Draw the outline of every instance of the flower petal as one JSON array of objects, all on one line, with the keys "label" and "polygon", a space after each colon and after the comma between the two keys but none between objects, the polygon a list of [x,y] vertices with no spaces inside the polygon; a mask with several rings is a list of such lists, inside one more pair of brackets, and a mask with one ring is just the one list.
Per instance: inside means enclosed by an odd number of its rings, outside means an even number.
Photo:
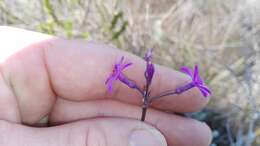
[{"label": "flower petal", "polygon": [[207,86],[198,85],[197,87],[199,88],[205,98],[206,97],[209,95],[211,95],[211,92]]},{"label": "flower petal", "polygon": [[180,68],[180,71],[190,76],[190,77],[194,76],[192,74],[192,70],[189,68],[184,66]]},{"label": "flower petal", "polygon": [[193,75],[193,81],[197,81],[198,80],[199,72],[198,65],[195,65]]},{"label": "flower petal", "polygon": [[208,96],[208,92],[207,92],[204,90],[199,88],[199,89],[205,98],[206,97]]},{"label": "flower petal", "polygon": [[196,82],[201,85],[204,85],[204,82],[199,75],[198,76],[195,81]]},{"label": "flower petal", "polygon": [[128,67],[134,63],[129,62],[131,63],[128,63],[124,65],[123,66],[122,70]]},{"label": "flower petal", "polygon": [[108,84],[109,80],[111,79],[112,75],[110,75],[105,82],[105,84]]},{"label": "flower petal", "polygon": [[116,81],[116,77],[112,75],[106,80],[105,85],[106,83],[107,87],[108,91],[111,92],[112,92],[113,87],[113,83]]}]

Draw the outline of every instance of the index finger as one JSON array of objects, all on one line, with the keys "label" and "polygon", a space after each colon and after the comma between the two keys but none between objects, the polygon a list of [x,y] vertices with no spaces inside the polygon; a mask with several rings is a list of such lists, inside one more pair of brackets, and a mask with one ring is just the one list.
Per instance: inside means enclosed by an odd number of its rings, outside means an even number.
[{"label": "index finger", "polygon": [[[131,79],[137,82],[140,87],[144,86],[145,80],[144,76],[145,62],[141,58],[126,52],[121,51],[111,46],[92,42],[73,41],[63,40],[56,40],[51,42],[51,46],[45,49],[46,62],[53,89],[55,93],[64,98],[70,100],[88,100],[110,98],[134,104],[141,104],[142,98],[139,93],[131,89],[119,82],[116,83],[115,88],[112,94],[108,92],[105,83],[106,79],[112,72],[114,64],[123,56],[127,59],[126,62],[133,62],[132,66],[125,70],[125,74]],[[207,103],[207,99],[203,98],[198,90],[199,89],[193,89],[180,95],[171,96],[165,97],[155,102],[153,106],[157,108],[175,111],[176,112],[186,112],[195,111],[203,107]],[[171,89],[171,90],[187,82],[189,82],[190,78],[179,72],[156,64],[155,69],[155,73],[151,89],[153,95],[156,95],[160,93]]]},{"label": "index finger", "polygon": [[[5,80],[16,97],[19,104],[21,116],[28,121],[34,121],[42,117],[50,112],[55,102],[55,98],[59,97],[74,101],[82,101],[112,98],[112,99],[133,104],[142,104],[142,98],[139,93],[127,87],[119,82],[115,84],[115,90],[112,94],[108,94],[105,84],[106,79],[112,71],[114,65],[123,55],[129,61],[133,62],[132,66],[125,70],[125,74],[130,78],[136,81],[138,85],[143,86],[145,82],[144,77],[145,62],[140,58],[127,52],[121,51],[111,46],[98,43],[79,41],[71,41],[62,39],[47,37],[38,33],[34,33],[27,31],[20,31],[16,28],[11,34],[8,29],[8,34],[13,37],[1,38],[8,42],[0,46],[1,52],[19,46],[23,46],[18,49],[11,49],[14,51],[8,52],[9,58],[2,57],[1,71]],[[208,99],[203,98],[198,89],[194,88],[180,95],[168,96],[154,102],[152,106],[159,109],[168,110],[176,112],[189,112],[199,110],[208,102]],[[159,65],[155,65],[155,73],[152,85],[152,94],[154,95],[170,89],[174,89],[191,79],[181,73]],[[38,43],[30,42],[36,34]],[[17,39],[18,44],[8,45]],[[28,41],[24,36],[30,36]]]}]

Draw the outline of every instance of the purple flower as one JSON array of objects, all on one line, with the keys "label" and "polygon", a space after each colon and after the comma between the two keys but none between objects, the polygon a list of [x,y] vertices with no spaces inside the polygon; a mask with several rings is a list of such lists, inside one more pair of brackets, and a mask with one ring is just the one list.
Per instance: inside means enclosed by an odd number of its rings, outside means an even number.
[{"label": "purple flower", "polygon": [[146,81],[148,86],[151,84],[155,69],[154,70],[154,66],[152,62],[152,49],[149,49],[145,55],[144,59],[146,62],[146,68],[145,72],[144,76],[145,74]]},{"label": "purple flower", "polygon": [[114,68],[112,73],[107,79],[105,83],[106,84],[109,91],[112,92],[113,84],[115,81],[119,80],[123,83],[127,85],[128,87],[133,88],[137,88],[137,87],[134,81],[133,81],[129,79],[123,74],[123,70],[130,66],[131,64],[132,66],[132,63],[128,63],[124,64],[123,61],[124,61],[124,57],[122,56],[119,62],[114,65]]},{"label": "purple flower", "polygon": [[179,70],[186,74],[192,78],[192,82],[191,82],[184,86],[180,87],[176,89],[176,93],[179,94],[192,88],[195,87],[199,88],[199,89],[205,98],[206,97],[210,95],[211,95],[211,91],[209,89],[205,84],[203,80],[200,78],[199,74],[199,70],[197,64],[194,68],[194,71],[191,71],[193,70],[187,67],[183,67]]},{"label": "purple flower", "polygon": [[153,51],[151,50],[153,49],[149,49],[146,53],[144,57],[144,60],[148,62],[151,62],[152,58]]}]

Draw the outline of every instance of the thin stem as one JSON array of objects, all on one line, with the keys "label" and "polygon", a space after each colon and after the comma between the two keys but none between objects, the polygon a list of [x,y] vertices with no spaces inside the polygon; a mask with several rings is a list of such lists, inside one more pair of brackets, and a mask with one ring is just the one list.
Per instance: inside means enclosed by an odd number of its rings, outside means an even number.
[{"label": "thin stem", "polygon": [[166,92],[157,96],[151,97],[150,102],[154,101],[155,100],[159,99],[166,96],[174,95],[179,94],[175,91],[168,91],[170,92]]},{"label": "thin stem", "polygon": [[142,121],[144,121],[146,116],[147,111],[147,107],[143,107],[142,110],[141,122]]},{"label": "thin stem", "polygon": [[151,102],[154,100],[156,100],[162,97],[173,95],[180,94],[194,87],[196,87],[192,81],[191,83],[189,83],[183,86],[179,87],[174,90],[168,91],[167,93],[167,91],[157,96],[155,96],[150,99],[150,103]]},{"label": "thin stem", "polygon": [[149,92],[148,94],[149,88],[149,84],[146,84],[145,89],[145,91],[143,95],[143,105],[142,112],[141,121],[144,121],[146,116],[148,105],[149,107],[149,98],[148,100]]}]

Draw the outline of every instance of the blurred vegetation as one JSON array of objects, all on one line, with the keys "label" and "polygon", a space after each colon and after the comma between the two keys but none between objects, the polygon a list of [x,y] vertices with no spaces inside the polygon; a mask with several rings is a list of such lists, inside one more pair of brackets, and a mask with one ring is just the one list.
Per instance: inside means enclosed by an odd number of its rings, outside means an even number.
[{"label": "blurred vegetation", "polygon": [[260,145],[260,86],[260,66],[259,62],[260,40],[260,1],[256,0],[199,0],[195,1],[189,0],[164,0],[158,1],[146,0],[142,1],[134,0],[108,0],[106,1],[98,0],[0,0],[0,23],[6,25],[10,25],[68,38],[80,38],[88,40],[97,40],[111,44],[140,56],[142,56],[147,48],[154,47],[156,55],[155,58],[156,62],[176,69],[183,64],[191,66],[195,64],[199,64],[204,72],[204,75],[214,94],[209,105],[203,112],[187,114],[191,116],[208,123],[213,131],[214,138],[211,146],[255,146]]}]

